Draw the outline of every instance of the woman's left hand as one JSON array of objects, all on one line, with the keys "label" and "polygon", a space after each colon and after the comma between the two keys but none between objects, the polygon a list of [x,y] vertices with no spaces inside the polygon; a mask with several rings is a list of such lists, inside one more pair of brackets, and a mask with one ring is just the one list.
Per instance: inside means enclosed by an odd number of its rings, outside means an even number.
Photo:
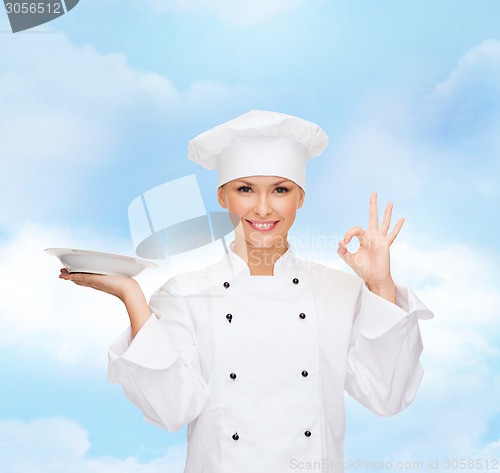
[{"label": "woman's left hand", "polygon": [[[378,224],[377,195],[375,191],[370,196],[368,229],[366,230],[358,226],[351,228],[345,235],[344,240],[340,241],[337,252],[340,256],[366,283],[371,291],[377,292],[386,288],[395,288],[390,271],[390,246],[397,236],[404,222],[404,218],[399,219],[391,233],[388,234],[393,204],[389,203],[386,208],[381,227]],[[354,253],[349,252],[346,246],[353,237],[357,237],[360,244],[358,250]]]}]

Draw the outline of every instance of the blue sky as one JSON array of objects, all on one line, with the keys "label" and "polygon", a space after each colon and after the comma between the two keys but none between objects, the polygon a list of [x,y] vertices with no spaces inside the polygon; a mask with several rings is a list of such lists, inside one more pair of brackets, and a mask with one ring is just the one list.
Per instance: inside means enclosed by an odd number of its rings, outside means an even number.
[{"label": "blue sky", "polygon": [[[206,129],[254,108],[295,114],[319,123],[331,138],[325,154],[309,163],[306,200],[293,229],[294,236],[339,238],[353,225],[366,225],[370,191],[378,190],[380,212],[389,200],[395,203],[393,224],[402,215],[407,220],[392,249],[393,277],[411,286],[437,317],[423,324],[425,375],[416,401],[404,412],[392,418],[379,418],[347,399],[346,456],[424,462],[440,458],[439,470],[445,469],[444,458],[496,458],[500,457],[499,370],[499,282],[498,220],[500,172],[500,3],[495,0],[470,1],[307,0],[237,2],[226,0],[104,0],[92,2],[82,0],[74,10],[54,21],[25,33],[10,34],[6,13],[0,10],[0,241],[2,389],[0,415],[0,472],[28,471],[93,473],[182,471],[185,429],[171,434],[145,423],[117,386],[106,383],[107,347],[127,326],[126,316],[118,300],[58,281],[58,262],[42,253],[45,247],[73,247],[133,254],[127,215],[128,204],[138,195],[168,180],[195,173],[208,210],[216,210],[216,176],[186,160],[187,141]],[[347,270],[330,245],[298,248],[298,253]],[[148,295],[173,272],[167,265],[137,277]]]}]

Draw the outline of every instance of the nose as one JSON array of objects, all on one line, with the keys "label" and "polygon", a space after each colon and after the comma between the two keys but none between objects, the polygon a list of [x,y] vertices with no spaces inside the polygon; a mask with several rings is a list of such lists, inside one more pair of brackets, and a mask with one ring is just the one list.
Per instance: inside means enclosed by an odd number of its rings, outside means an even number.
[{"label": "nose", "polygon": [[256,196],[257,201],[256,202],[254,210],[255,213],[261,216],[265,216],[271,213],[272,213],[272,209],[270,201],[270,197],[267,193],[263,193],[261,194]]}]

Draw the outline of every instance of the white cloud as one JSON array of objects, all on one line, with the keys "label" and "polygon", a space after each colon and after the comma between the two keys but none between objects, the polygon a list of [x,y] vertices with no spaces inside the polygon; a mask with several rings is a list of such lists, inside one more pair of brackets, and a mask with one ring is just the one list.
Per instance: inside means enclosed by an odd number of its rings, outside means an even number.
[{"label": "white cloud", "polygon": [[[229,87],[218,83],[195,81],[181,94],[169,79],[155,72],[135,70],[127,62],[127,57],[121,53],[102,53],[89,45],[74,45],[64,33],[49,32],[45,34],[5,35],[0,44],[0,63],[6,65],[0,72],[0,184],[2,198],[0,208],[0,225],[13,226],[20,220],[56,214],[65,215],[77,199],[82,200],[91,185],[91,173],[116,161],[124,165],[123,142],[125,137],[129,148],[136,146],[138,155],[144,147],[144,133],[162,120],[165,127],[181,128],[188,118],[192,127],[191,111],[196,110],[195,117],[202,116],[204,110],[213,108],[213,104],[241,102],[252,96],[252,91],[244,87]],[[133,128],[138,131],[137,138],[129,131]],[[128,173],[126,165],[122,172]]]},{"label": "white cloud", "polygon": [[143,7],[146,5],[158,11],[171,11],[183,14],[201,13],[203,14],[208,13],[220,19],[237,25],[248,26],[263,22],[276,17],[295,10],[304,5],[310,4],[310,0],[276,0],[272,1],[264,0],[256,0],[252,1],[244,0],[193,0],[189,1],[181,0],[133,0],[137,5]]},{"label": "white cloud", "polygon": [[[115,297],[59,279],[60,261],[44,253],[44,247],[71,247],[127,254],[131,254],[128,243],[124,241],[98,239],[59,227],[45,228],[35,225],[27,225],[11,239],[0,244],[0,274],[2,298],[0,317],[2,328],[0,332],[0,347],[24,357],[36,356],[48,359],[51,364],[71,367],[78,366],[80,370],[104,370],[107,365],[106,347],[129,325],[126,311],[122,303]],[[147,270],[137,277],[147,297],[168,278],[164,270]]]},{"label": "white cloud", "polygon": [[[498,130],[500,123],[500,41],[491,39],[484,41],[464,54],[459,60],[456,66],[442,82],[438,83],[427,99],[422,103],[421,112],[422,127],[432,136],[441,137],[448,141],[454,141],[460,154],[468,153],[484,165],[498,159],[500,152],[500,137]],[[487,178],[483,184],[487,195],[491,190],[491,183]],[[495,167],[498,175],[498,166]]]},{"label": "white cloud", "polygon": [[[456,112],[460,113],[475,112],[474,108],[484,106],[500,106],[500,41],[492,39],[484,41],[464,54],[459,60],[457,65],[443,82],[437,84],[431,98],[444,106],[451,106],[454,102],[457,106]],[[488,99],[494,103],[486,103]]]},{"label": "white cloud", "polygon": [[[482,450],[495,451],[500,433],[493,422],[498,413],[500,330],[498,322],[500,307],[498,256],[490,242],[496,220],[490,217],[497,209],[500,139],[500,41],[486,41],[465,54],[445,81],[438,85],[425,100],[404,96],[378,97],[371,102],[365,100],[352,127],[332,148],[331,168],[312,184],[329,191],[332,213],[342,219],[346,210],[357,209],[361,191],[382,190],[395,204],[392,225],[401,213],[408,219],[391,252],[392,272],[395,280],[406,282],[435,313],[435,320],[421,322],[424,346],[423,361],[425,373],[416,401],[408,410],[392,419],[374,418],[352,403],[348,403],[351,420],[350,437],[346,438],[347,453],[357,457],[360,451],[369,457],[427,461],[436,457],[469,458]],[[471,242],[460,236],[465,232],[475,239]],[[480,222],[474,235],[471,222]],[[412,222],[419,219],[421,227],[417,230]],[[476,212],[485,216],[481,222],[476,218]],[[414,238],[415,244],[406,244],[409,238]],[[487,245],[482,245],[482,238],[489,240]]]},{"label": "white cloud", "polygon": [[[482,250],[462,244],[423,250],[400,242],[392,252],[394,278],[409,285],[437,316],[434,320],[421,322],[425,350],[423,357],[425,376],[414,406],[393,419],[385,420],[372,416],[365,418],[359,413],[365,408],[349,406],[348,422],[351,427],[347,440],[348,454],[359,454],[359,444],[367,457],[415,460],[447,456],[471,455],[481,450],[496,448],[493,439],[482,439],[498,409],[497,394],[500,389],[498,374],[500,296],[496,290],[499,279],[498,270]],[[126,253],[126,242],[106,242],[59,228],[44,229],[38,226],[30,226],[0,247],[2,294],[0,345],[7,354],[44,357],[51,364],[88,369],[105,369],[107,361],[105,353],[109,344],[128,324],[126,313],[120,302],[112,297],[89,289],[76,286],[57,278],[59,263],[42,252],[44,247],[63,245]],[[133,459],[125,461],[85,459],[81,472],[156,472],[155,468],[165,467],[161,458],[142,466]],[[165,270],[144,272],[139,278],[147,296],[170,276]],[[85,436],[74,429],[75,448],[65,447],[65,452],[74,460],[85,455]],[[399,275],[412,275],[403,280]]]},{"label": "white cloud", "polygon": [[[500,437],[498,440],[491,442],[484,446],[481,450],[477,452],[476,457],[482,459],[483,459],[483,464],[490,466],[490,471],[499,469],[500,465]],[[488,462],[484,461],[488,459]]]},{"label": "white cloud", "polygon": [[136,100],[165,101],[175,103],[181,96],[168,79],[153,72],[134,70],[128,64],[124,53],[101,53],[90,45],[77,46],[64,34],[56,31],[33,36],[27,35],[8,35],[0,45],[0,57],[9,67],[3,69],[0,78],[2,99],[12,111],[32,107],[34,102],[44,108],[58,109],[71,109],[73,105],[78,104],[80,109],[87,105],[98,104],[102,107],[93,116],[98,117],[103,113],[109,113],[113,106],[132,103]]},{"label": "white cloud", "polygon": [[409,146],[408,139],[395,131],[390,121],[384,121],[385,116],[369,117],[367,122],[358,124],[354,130],[345,134],[342,139],[336,145],[334,153],[335,157],[332,161],[333,170],[324,176],[331,181],[331,175],[336,182],[336,187],[341,187],[343,191],[352,187],[368,189],[381,189],[393,195],[396,193],[414,197],[421,194],[432,173],[431,163],[425,158],[427,154],[423,147],[413,143]]},{"label": "white cloud", "polygon": [[154,459],[146,463],[140,463],[137,459],[132,457],[124,459],[102,458],[93,458],[88,455],[90,444],[87,433],[79,424],[72,420],[64,418],[45,418],[27,422],[16,420],[6,420],[0,421],[0,456],[2,460],[0,470],[7,472],[42,473],[177,473],[183,472],[185,453],[185,444],[181,443],[170,447],[162,457]]},{"label": "white cloud", "polygon": [[[81,458],[90,447],[87,433],[75,422],[62,418],[50,418],[46,419],[38,419],[31,422],[25,422],[14,420],[0,420],[0,448],[3,466],[14,461],[26,462],[25,467],[33,460],[44,462],[52,460],[63,461],[70,461]],[[24,471],[18,468],[9,471]]]},{"label": "white cloud", "polygon": [[422,358],[425,372],[419,392],[413,405],[394,418],[382,419],[370,415],[361,407],[349,401],[348,412],[351,416],[351,436],[346,439],[347,453],[353,457],[410,461],[423,461],[426,466],[431,459],[440,458],[440,471],[444,471],[444,458],[471,458],[487,451],[493,451],[495,444],[484,436],[499,411],[498,400],[500,385],[498,370],[500,355],[498,316],[500,312],[500,295],[496,289],[500,280],[498,269],[484,251],[464,244],[450,245],[442,248],[422,249],[400,243],[394,247],[391,256],[395,280],[408,285],[435,314],[434,320],[420,322],[424,347]]},{"label": "white cloud", "polygon": [[0,72],[0,101],[2,108],[0,119],[0,186],[3,198],[0,221],[5,224],[15,221],[26,213],[32,216],[36,214],[49,214],[56,202],[58,211],[63,211],[84,188],[85,174],[89,166],[96,166],[113,158],[112,148],[118,144],[123,112],[133,113],[139,106],[176,107],[181,96],[166,78],[150,72],[135,71],[127,65],[126,56],[117,53],[101,54],[91,46],[76,46],[62,33],[48,33],[35,35],[7,35],[0,43],[0,62],[5,65]]},{"label": "white cloud", "polygon": [[444,79],[431,88],[427,94],[420,93],[416,96],[388,93],[372,98],[363,97],[352,125],[332,146],[331,168],[324,176],[341,176],[335,187],[342,190],[342,196],[348,192],[355,194],[352,189],[383,189],[391,196],[397,196],[399,202],[431,199],[441,207],[457,207],[456,198],[477,197],[485,202],[499,196],[500,160],[500,46],[499,40],[486,40],[464,53]]},{"label": "white cloud", "polygon": [[[0,274],[2,303],[0,307],[0,347],[22,357],[42,357],[52,364],[71,369],[104,371],[107,366],[107,349],[111,342],[129,326],[129,320],[123,303],[113,296],[88,288],[78,286],[58,278],[61,263],[54,257],[46,254],[43,249],[57,247],[83,249],[116,253],[134,256],[130,241],[93,236],[80,229],[68,229],[60,226],[48,227],[32,224],[26,224],[8,240],[0,241]],[[154,291],[176,273],[202,267],[219,259],[224,251],[220,241],[186,254],[173,257],[168,261],[158,261],[160,268],[147,270],[136,276],[148,300]]]}]

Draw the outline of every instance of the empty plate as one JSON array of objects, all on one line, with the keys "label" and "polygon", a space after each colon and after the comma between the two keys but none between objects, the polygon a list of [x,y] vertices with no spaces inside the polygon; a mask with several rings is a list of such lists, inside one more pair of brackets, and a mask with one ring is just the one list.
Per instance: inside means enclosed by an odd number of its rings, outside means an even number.
[{"label": "empty plate", "polygon": [[132,277],[137,275],[145,269],[158,268],[157,264],[142,259],[116,254],[76,249],[60,248],[50,248],[44,250],[48,254],[57,257],[65,268],[71,273],[77,272],[127,276]]}]

